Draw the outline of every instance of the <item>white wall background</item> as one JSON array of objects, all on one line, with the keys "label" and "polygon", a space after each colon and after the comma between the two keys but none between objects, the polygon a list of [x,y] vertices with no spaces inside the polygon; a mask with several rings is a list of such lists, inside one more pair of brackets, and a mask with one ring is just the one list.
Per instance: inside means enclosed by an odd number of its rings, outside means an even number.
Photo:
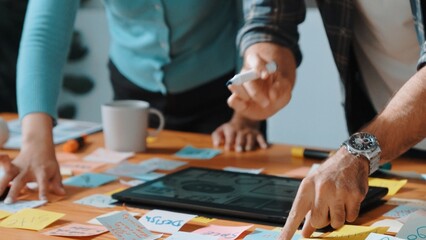
[{"label": "white wall background", "polygon": [[[334,64],[318,10],[314,8],[310,8],[307,13],[307,18],[300,28],[301,37],[300,42],[304,58],[302,63],[297,72],[297,81],[293,93],[293,97],[289,105],[268,120],[268,138],[270,142],[329,148],[337,148],[347,136],[347,132],[344,117],[343,109],[341,105],[342,99],[337,70]],[[83,73],[91,76],[95,83],[95,87],[89,94],[77,97],[70,93],[65,92],[61,93],[60,103],[77,102],[78,106],[77,119],[101,122],[99,105],[112,99],[112,94],[107,67],[109,36],[105,14],[101,4],[90,4],[79,11],[76,22],[76,28],[82,32],[84,41],[90,50],[89,54],[83,61],[66,65],[65,72]]]},{"label": "white wall background", "polygon": [[339,147],[340,145],[348,136],[342,104],[342,94],[337,69],[333,60],[319,12],[316,8],[309,8],[304,22],[299,28],[301,49],[303,54],[303,60],[297,71],[297,79],[290,104],[268,120],[268,139],[270,142],[291,144],[335,149]]}]

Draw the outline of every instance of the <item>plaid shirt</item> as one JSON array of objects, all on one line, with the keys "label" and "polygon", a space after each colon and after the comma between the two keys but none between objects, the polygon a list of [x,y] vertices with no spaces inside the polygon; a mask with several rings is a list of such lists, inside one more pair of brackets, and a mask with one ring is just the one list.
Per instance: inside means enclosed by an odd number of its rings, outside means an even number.
[{"label": "plaid shirt", "polygon": [[[244,5],[245,23],[238,36],[237,41],[242,53],[249,46],[257,42],[274,42],[287,47],[292,50],[298,64],[301,62],[301,53],[297,42],[299,37],[297,27],[305,18],[306,8],[303,0],[244,0]],[[333,55],[342,80],[344,84],[348,83],[358,70],[353,52],[352,44],[354,15],[355,5],[354,0],[317,0],[318,8],[322,16],[323,21]],[[426,45],[424,42],[424,33],[421,0],[410,0],[418,38],[419,42],[423,45],[420,59],[419,60],[419,67],[423,66],[426,62]]]}]

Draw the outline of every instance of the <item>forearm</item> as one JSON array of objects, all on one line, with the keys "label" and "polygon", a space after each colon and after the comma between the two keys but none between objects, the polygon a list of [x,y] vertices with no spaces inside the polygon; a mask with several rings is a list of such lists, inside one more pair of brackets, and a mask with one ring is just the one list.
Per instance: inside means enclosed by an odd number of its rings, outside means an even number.
[{"label": "forearm", "polygon": [[17,66],[17,85],[18,107],[21,118],[30,113],[37,112],[44,112],[56,118],[56,103],[61,85],[62,74],[62,70],[65,63],[69,47],[75,15],[79,4],[78,0],[57,1],[55,0],[38,0],[29,2],[21,42]]},{"label": "forearm", "polygon": [[382,161],[388,161],[397,157],[426,137],[426,68],[422,68],[401,88],[389,103],[382,113],[381,113],[363,130],[373,134],[378,138],[382,151],[381,155]]}]

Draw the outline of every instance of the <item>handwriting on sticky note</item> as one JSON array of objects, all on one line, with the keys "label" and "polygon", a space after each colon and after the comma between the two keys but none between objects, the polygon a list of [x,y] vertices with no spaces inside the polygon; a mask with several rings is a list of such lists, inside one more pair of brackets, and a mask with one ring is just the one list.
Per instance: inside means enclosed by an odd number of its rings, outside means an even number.
[{"label": "handwriting on sticky note", "polygon": [[114,203],[118,201],[114,199],[109,195],[99,194],[94,194],[83,198],[76,201],[74,201],[74,203],[91,206],[101,208],[109,208],[114,207]]},{"label": "handwriting on sticky note", "polygon": [[146,228],[152,231],[162,232],[167,233],[172,233],[176,232],[187,222],[197,216],[195,215],[178,213],[174,212],[159,210],[152,210],[142,216],[139,220]]},{"label": "handwriting on sticky note", "polygon": [[402,180],[393,180],[377,178],[369,178],[369,186],[384,187],[388,188],[388,192],[387,196],[392,196],[396,194],[399,190],[401,188],[407,183],[407,180],[406,179]]},{"label": "handwriting on sticky note", "polygon": [[210,226],[206,227],[193,231],[193,233],[196,233],[204,235],[219,237],[220,240],[231,240],[235,239],[245,231],[251,227],[252,227],[252,225],[246,226],[228,226],[208,225]]},{"label": "handwriting on sticky note", "polygon": [[63,182],[66,185],[76,186],[79,187],[88,187],[90,188],[97,187],[115,180],[117,179],[117,177],[109,175],[96,173],[85,173],[83,174],[65,179]]},{"label": "handwriting on sticky note", "polygon": [[217,237],[210,236],[193,233],[187,232],[177,232],[172,235],[169,237],[165,239],[168,240],[187,240],[191,239],[202,240],[219,240],[219,238]]},{"label": "handwriting on sticky note", "polygon": [[418,210],[419,210],[419,208],[405,205],[401,205],[399,206],[398,206],[384,214],[385,217],[399,218],[402,217],[409,215],[409,214],[414,212]]},{"label": "handwriting on sticky note", "polygon": [[388,228],[386,227],[368,227],[364,226],[348,225],[344,225],[344,226],[337,230],[332,232],[331,233],[327,235],[327,238],[339,239],[339,238],[343,239],[360,240],[364,240],[369,234],[373,232],[376,233],[380,233],[382,234],[386,232]]},{"label": "handwriting on sticky note", "polygon": [[182,158],[193,159],[202,159],[207,160],[205,159],[210,159],[221,153],[221,151],[217,149],[201,148],[196,148],[191,146],[187,146],[175,153],[175,156]]},{"label": "handwriting on sticky note", "polygon": [[42,234],[54,236],[77,237],[85,237],[98,235],[104,233],[108,231],[105,227],[101,226],[84,224],[75,223],[71,223],[45,232]]},{"label": "handwriting on sticky note", "polygon": [[[109,212],[105,214],[100,215],[86,222],[88,223],[96,225],[103,225],[96,219],[100,217],[105,217],[113,215],[118,213],[121,211],[111,211],[113,212]],[[134,212],[127,212],[131,215],[135,217],[136,216],[140,216],[140,213]]]},{"label": "handwriting on sticky note", "polygon": [[65,215],[65,214],[48,211],[36,209],[23,209],[12,215],[8,217],[0,223],[0,227],[13,228],[27,229],[34,230],[40,230],[44,228],[60,218]]},{"label": "handwriting on sticky note", "polygon": [[412,240],[419,239],[425,239],[426,237],[426,216],[414,213],[408,217],[407,221],[401,229],[397,234],[396,237]]},{"label": "handwriting on sticky note", "polygon": [[23,209],[29,208],[33,208],[38,207],[43,205],[48,202],[45,200],[41,200],[27,201],[21,200],[23,201],[18,201],[14,203],[10,204],[4,204],[4,202],[0,202],[0,210],[13,213],[17,212]]},{"label": "handwriting on sticky note", "polygon": [[374,233],[370,233],[366,239],[364,240],[403,240],[403,239],[387,235]]},{"label": "handwriting on sticky note", "polygon": [[126,211],[122,211],[115,214],[103,217],[98,217],[97,220],[111,232],[117,239],[122,240],[129,240],[138,239],[151,240],[156,239],[161,237],[161,235],[154,235],[146,228],[132,216]]}]

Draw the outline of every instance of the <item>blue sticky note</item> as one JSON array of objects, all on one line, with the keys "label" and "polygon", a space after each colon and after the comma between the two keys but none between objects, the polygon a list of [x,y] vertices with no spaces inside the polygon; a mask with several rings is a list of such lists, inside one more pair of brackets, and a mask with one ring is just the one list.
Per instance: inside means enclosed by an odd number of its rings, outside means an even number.
[{"label": "blue sticky note", "polygon": [[79,187],[88,187],[90,188],[99,186],[115,180],[117,179],[117,177],[109,175],[96,173],[86,173],[66,179],[62,182],[66,185],[76,186]]},{"label": "blue sticky note", "polygon": [[426,236],[426,216],[418,214],[412,214],[407,220],[407,221],[397,234],[396,237],[398,237],[404,239],[419,239],[417,240],[424,239]]},{"label": "blue sticky note", "polygon": [[256,227],[255,231],[243,238],[245,239],[242,240],[260,240],[258,239],[267,240],[277,240],[281,232],[268,230],[257,228]]},{"label": "blue sticky note", "polygon": [[187,146],[175,153],[175,156],[182,158],[193,159],[210,159],[221,153],[221,150],[216,149],[204,148],[196,148],[191,146]]},{"label": "blue sticky note", "polygon": [[411,206],[404,205],[400,205],[395,208],[391,210],[384,214],[385,217],[400,218],[408,215],[419,210],[419,208]]}]

